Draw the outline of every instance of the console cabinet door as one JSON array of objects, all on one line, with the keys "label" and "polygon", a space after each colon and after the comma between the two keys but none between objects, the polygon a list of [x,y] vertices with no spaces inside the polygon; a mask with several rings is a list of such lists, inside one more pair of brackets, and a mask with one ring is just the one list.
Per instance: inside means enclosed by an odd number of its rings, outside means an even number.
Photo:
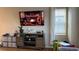
[{"label": "console cabinet door", "polygon": [[16,39],[17,43],[17,47],[23,47],[24,46],[23,42],[23,38],[21,37],[17,37]]},{"label": "console cabinet door", "polygon": [[44,48],[44,43],[43,38],[37,38],[36,41],[36,48]]}]

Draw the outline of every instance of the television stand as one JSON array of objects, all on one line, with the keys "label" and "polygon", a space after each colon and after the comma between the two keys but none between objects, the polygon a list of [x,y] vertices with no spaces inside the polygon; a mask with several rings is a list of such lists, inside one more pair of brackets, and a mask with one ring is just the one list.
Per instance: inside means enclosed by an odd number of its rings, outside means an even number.
[{"label": "television stand", "polygon": [[39,33],[41,34],[35,33],[26,33],[23,37],[19,36],[20,37],[16,37],[17,45],[17,47],[22,48],[44,48],[45,47],[44,34]]}]

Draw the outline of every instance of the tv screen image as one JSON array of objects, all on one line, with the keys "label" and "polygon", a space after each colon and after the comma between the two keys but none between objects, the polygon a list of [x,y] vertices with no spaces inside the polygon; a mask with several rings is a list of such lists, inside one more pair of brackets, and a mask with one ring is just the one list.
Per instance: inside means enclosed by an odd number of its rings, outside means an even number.
[{"label": "tv screen image", "polygon": [[19,12],[20,22],[21,26],[39,26],[44,25],[44,12],[42,11],[21,11]]}]

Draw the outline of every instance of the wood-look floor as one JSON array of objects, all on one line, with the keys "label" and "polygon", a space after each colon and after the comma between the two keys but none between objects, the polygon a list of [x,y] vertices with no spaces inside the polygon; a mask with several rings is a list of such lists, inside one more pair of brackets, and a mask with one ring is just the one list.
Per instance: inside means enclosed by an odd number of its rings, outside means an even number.
[{"label": "wood-look floor", "polygon": [[53,51],[53,49],[49,48],[42,49],[38,49],[26,48],[2,48],[1,46],[0,51]]}]

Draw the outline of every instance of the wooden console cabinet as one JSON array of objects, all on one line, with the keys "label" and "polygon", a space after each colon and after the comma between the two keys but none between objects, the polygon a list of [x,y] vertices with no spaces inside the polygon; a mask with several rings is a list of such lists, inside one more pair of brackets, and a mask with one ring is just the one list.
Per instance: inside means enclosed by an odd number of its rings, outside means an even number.
[{"label": "wooden console cabinet", "polygon": [[17,43],[17,47],[26,48],[44,48],[45,46],[44,34],[39,33],[41,34],[35,33],[29,33],[25,34],[22,38],[21,36],[17,37],[16,38]]}]

